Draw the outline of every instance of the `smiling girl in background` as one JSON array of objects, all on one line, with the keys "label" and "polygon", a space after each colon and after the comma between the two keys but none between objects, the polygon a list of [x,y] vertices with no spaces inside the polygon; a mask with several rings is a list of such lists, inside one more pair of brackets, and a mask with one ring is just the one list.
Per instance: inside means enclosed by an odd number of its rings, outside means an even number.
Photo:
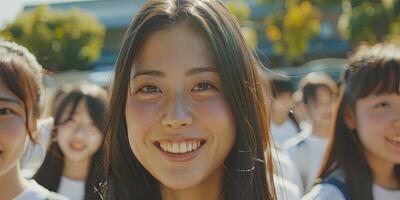
[{"label": "smiling girl in background", "polygon": [[100,149],[103,139],[103,130],[105,122],[104,117],[107,100],[107,95],[106,91],[96,85],[88,83],[82,85],[64,93],[56,109],[54,118],[56,129],[53,133],[52,137],[56,142],[52,143],[48,152],[42,165],[34,176],[36,181],[51,191],[55,191],[74,200],[79,200],[88,199],[93,200],[97,198],[94,187],[96,184],[94,180],[95,170],[95,165],[101,161]]},{"label": "smiling girl in background", "polygon": [[350,59],[350,64],[345,74],[345,81],[340,100],[340,104],[336,118],[334,130],[331,136],[331,143],[319,177],[320,181],[304,199],[333,200],[377,200],[400,199],[400,45],[388,44],[379,44],[371,47],[367,46],[360,47]]}]

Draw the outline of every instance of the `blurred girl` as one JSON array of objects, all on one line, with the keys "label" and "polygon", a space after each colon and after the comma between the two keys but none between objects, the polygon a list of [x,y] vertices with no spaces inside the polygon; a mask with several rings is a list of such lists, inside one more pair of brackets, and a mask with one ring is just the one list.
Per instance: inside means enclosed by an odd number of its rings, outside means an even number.
[{"label": "blurred girl", "polygon": [[331,136],[331,142],[327,152],[325,162],[319,175],[320,181],[304,199],[339,200],[343,199],[360,200],[377,200],[400,199],[400,80],[400,47],[392,44],[379,44],[373,47],[365,46],[361,47],[350,59],[350,65],[345,74],[345,81],[336,118],[334,130]]},{"label": "blurred girl", "polygon": [[96,199],[97,196],[94,189],[94,171],[95,164],[99,162],[100,154],[100,147],[103,140],[104,116],[107,97],[106,91],[95,85],[87,83],[75,88],[64,94],[56,109],[54,118],[56,130],[52,137],[56,142],[52,143],[48,152],[42,165],[34,176],[36,181],[51,191],[55,191],[74,200],[92,199]]},{"label": "blurred girl", "polygon": [[25,150],[29,140],[35,142],[38,137],[37,124],[37,120],[41,117],[43,92],[42,74],[42,68],[38,63],[33,55],[25,48],[14,43],[4,41],[0,39],[0,199],[9,200],[11,199],[18,200],[28,199],[33,200],[56,199],[64,199],[63,197],[51,192],[39,185],[34,181],[25,179],[22,175],[19,163]]},{"label": "blurred girl", "polygon": [[192,199],[227,199],[231,200],[244,199],[260,200],[274,199],[273,177],[270,144],[270,139],[268,133],[266,100],[258,61],[254,57],[241,32],[237,22],[221,2],[216,0],[153,0],[146,3],[133,20],[125,36],[115,70],[115,77],[112,87],[111,104],[106,136],[106,161],[107,185],[105,193],[107,199],[138,199],[147,200]]}]

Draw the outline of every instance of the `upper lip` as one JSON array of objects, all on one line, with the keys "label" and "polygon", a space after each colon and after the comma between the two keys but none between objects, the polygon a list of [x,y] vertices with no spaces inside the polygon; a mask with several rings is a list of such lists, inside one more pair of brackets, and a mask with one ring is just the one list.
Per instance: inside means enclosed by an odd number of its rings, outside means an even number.
[{"label": "upper lip", "polygon": [[161,137],[159,138],[154,140],[154,142],[164,141],[173,142],[180,142],[194,140],[199,140],[204,141],[207,139],[200,137],[195,136],[175,135],[171,135],[173,136]]}]

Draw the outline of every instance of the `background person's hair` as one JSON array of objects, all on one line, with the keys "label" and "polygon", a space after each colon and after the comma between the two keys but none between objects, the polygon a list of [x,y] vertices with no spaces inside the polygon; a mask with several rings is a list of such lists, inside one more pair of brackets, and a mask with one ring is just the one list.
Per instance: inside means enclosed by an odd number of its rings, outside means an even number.
[{"label": "background person's hair", "polygon": [[12,93],[16,95],[24,104],[26,116],[26,125],[30,139],[35,143],[36,139],[32,137],[32,132],[36,130],[37,121],[41,116],[43,105],[43,99],[44,95],[42,75],[42,66],[38,63],[36,59],[26,48],[15,43],[6,41],[0,38],[0,79]]},{"label": "background person's hair", "polygon": [[[355,109],[356,101],[371,95],[377,95],[387,93],[392,93],[399,94],[400,86],[400,47],[393,44],[386,43],[373,46],[363,46],[359,47],[353,56],[349,58],[350,63],[348,69],[345,71],[343,88],[341,88],[339,103],[335,120],[334,127],[330,135],[330,141],[320,173],[319,178],[324,178],[329,177],[334,170],[341,169],[345,172],[346,187],[351,200],[372,200],[373,196],[372,191],[373,175],[364,154],[364,148],[360,141],[357,131],[350,128],[346,125],[344,118],[345,113],[355,117]],[[400,164],[395,165],[395,173],[398,181],[400,182]]]},{"label": "background person's hair", "polygon": [[[86,104],[89,115],[92,120],[94,125],[99,129],[102,134],[104,132],[106,108],[108,101],[108,97],[106,91],[100,87],[96,85],[88,83],[83,84],[75,87],[70,91],[65,91],[64,95],[55,111],[54,122],[55,127],[56,127],[52,133],[52,142],[50,145],[49,150],[41,166],[33,177],[39,184],[52,191],[57,192],[63,171],[64,161],[64,156],[57,141],[57,128],[65,122],[70,120],[75,112],[79,103],[83,101]],[[99,171],[97,167],[101,161],[102,155],[101,146],[93,156],[92,156],[88,175],[86,179],[85,192],[85,199],[91,199],[89,200],[100,199],[95,189],[95,186],[99,184],[97,179]],[[68,117],[64,122],[62,117],[65,113],[68,113]]]},{"label": "background person's hair", "polygon": [[317,96],[316,91],[320,88],[324,88],[328,90],[333,96],[336,96],[338,92],[338,89],[336,84],[335,81],[326,74],[321,72],[311,72],[301,79],[299,83],[299,90],[301,90],[303,103],[307,106],[312,102],[316,100]]},{"label": "background person's hair", "polygon": [[[209,41],[221,79],[224,95],[235,115],[237,135],[234,146],[224,163],[225,168],[223,184],[223,191],[224,199],[234,200],[243,199],[275,199],[275,190],[273,184],[273,169],[271,155],[270,137],[268,131],[268,116],[266,95],[263,89],[260,66],[249,47],[240,31],[240,26],[221,2],[216,0],[153,0],[146,3],[141,9],[131,23],[124,38],[116,64],[115,73],[110,104],[110,112],[108,116],[105,142],[106,152],[105,156],[106,186],[102,190],[107,199],[133,199],[152,200],[161,199],[160,184],[139,162],[134,155],[128,142],[128,136],[125,115],[125,108],[129,85],[131,70],[135,59],[146,40],[154,31],[181,24],[187,25],[199,32]],[[265,150],[267,157],[263,157]]]},{"label": "background person's hair", "polygon": [[285,92],[288,92],[292,94],[295,92],[293,81],[288,78],[272,78],[270,81],[271,93],[274,98],[278,97],[281,94]]}]

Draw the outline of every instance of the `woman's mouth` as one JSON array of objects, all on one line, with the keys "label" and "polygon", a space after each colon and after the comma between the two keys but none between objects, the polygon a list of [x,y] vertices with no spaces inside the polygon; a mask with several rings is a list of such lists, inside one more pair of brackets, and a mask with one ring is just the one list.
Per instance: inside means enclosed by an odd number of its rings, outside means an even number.
[{"label": "woman's mouth", "polygon": [[76,142],[70,142],[70,148],[76,151],[81,151],[86,148],[86,143],[82,142],[78,142],[74,141]]},{"label": "woman's mouth", "polygon": [[386,140],[395,145],[400,145],[400,135],[393,135],[395,136],[390,136],[386,137]]},{"label": "woman's mouth", "polygon": [[196,156],[199,151],[204,145],[207,142],[204,140],[196,139],[192,139],[190,140],[172,141],[166,140],[158,141],[154,143],[160,150],[167,159],[171,161],[176,161],[181,162],[190,160]]}]

